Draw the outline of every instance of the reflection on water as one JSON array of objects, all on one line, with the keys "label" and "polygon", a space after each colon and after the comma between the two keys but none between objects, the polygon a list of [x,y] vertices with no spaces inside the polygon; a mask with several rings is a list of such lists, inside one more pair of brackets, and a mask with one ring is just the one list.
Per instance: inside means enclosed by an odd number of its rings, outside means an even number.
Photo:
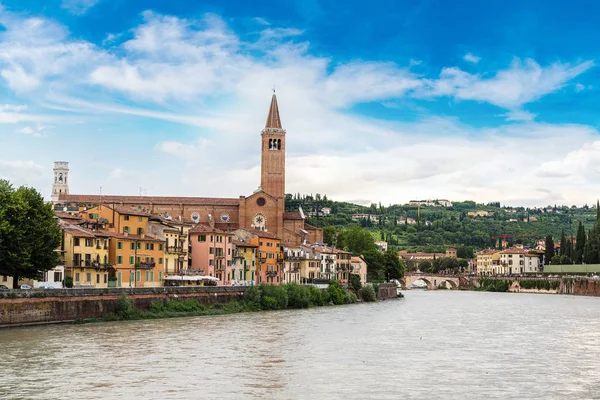
[{"label": "reflection on water", "polygon": [[196,399],[203,398],[326,399],[330,398],[361,399],[487,398],[508,399],[600,398],[600,298],[497,293],[410,291],[404,300],[307,310],[81,325],[60,325],[0,330],[0,399]]}]

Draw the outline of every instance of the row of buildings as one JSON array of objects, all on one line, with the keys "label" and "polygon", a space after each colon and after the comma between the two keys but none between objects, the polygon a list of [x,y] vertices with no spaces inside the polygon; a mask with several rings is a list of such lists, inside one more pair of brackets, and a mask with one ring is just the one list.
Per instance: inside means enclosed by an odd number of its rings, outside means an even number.
[{"label": "row of buildings", "polygon": [[167,219],[163,216],[151,214],[131,207],[121,206],[98,205],[72,214],[61,212],[56,213],[64,233],[64,239],[60,251],[65,274],[73,279],[74,286],[95,287],[154,287],[166,285],[248,285],[263,283],[278,284],[291,282],[304,283],[320,280],[336,280],[347,284],[350,274],[357,274],[366,283],[367,267],[363,258],[342,250],[319,244],[302,243],[294,246],[284,245],[278,236],[265,230],[247,229],[224,230],[216,227],[213,219],[207,224]]},{"label": "row of buildings", "polygon": [[475,272],[480,275],[504,275],[527,274],[537,273],[541,271],[543,254],[539,252],[528,250],[521,248],[510,248],[503,250],[486,249],[481,251],[476,254],[476,268]]}]

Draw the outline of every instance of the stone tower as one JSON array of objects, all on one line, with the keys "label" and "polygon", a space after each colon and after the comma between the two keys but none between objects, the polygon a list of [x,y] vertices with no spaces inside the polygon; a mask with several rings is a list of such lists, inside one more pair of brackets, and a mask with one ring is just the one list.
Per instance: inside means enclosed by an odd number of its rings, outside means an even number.
[{"label": "stone tower", "polygon": [[281,124],[276,95],[273,93],[272,99],[265,127],[262,131],[261,135],[262,139],[261,164],[261,189],[272,196],[278,199],[283,199],[285,195],[285,139],[286,133]]},{"label": "stone tower", "polygon": [[69,194],[68,179],[68,174],[69,170],[68,166],[68,162],[56,161],[54,164],[54,181],[52,189],[52,203],[58,203],[60,194]]}]

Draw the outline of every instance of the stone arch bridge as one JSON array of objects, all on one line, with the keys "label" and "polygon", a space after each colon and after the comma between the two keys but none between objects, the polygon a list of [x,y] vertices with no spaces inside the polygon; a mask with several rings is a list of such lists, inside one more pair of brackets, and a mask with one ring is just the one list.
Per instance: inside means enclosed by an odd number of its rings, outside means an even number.
[{"label": "stone arch bridge", "polygon": [[402,289],[410,289],[414,283],[420,280],[427,284],[427,288],[430,290],[436,290],[442,285],[448,289],[457,289],[466,282],[461,282],[461,279],[465,280],[459,276],[434,274],[416,273],[406,273],[401,281]]}]

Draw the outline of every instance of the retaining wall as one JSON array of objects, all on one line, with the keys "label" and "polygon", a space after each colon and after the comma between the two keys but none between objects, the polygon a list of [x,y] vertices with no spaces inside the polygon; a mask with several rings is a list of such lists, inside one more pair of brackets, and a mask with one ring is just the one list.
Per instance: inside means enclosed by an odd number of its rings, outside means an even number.
[{"label": "retaining wall", "polygon": [[132,300],[136,308],[146,311],[152,303],[182,299],[196,299],[202,304],[224,303],[242,299],[246,287],[172,287],[170,288],[138,288],[82,289],[20,290],[0,292],[0,327],[24,325],[75,321],[79,319],[98,318],[113,312],[117,302],[124,292]]}]

